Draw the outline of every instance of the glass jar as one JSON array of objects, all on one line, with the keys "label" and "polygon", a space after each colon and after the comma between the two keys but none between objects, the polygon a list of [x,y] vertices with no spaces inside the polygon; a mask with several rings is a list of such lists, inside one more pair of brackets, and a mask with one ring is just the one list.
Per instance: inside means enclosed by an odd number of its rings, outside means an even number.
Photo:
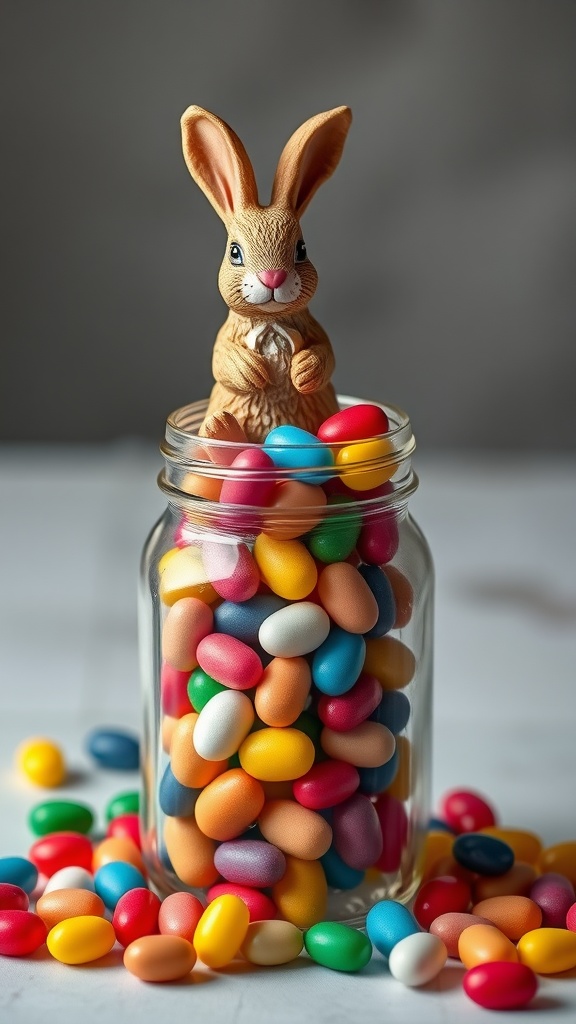
[{"label": "glass jar", "polygon": [[[208,403],[199,401],[169,415],[162,450],[166,465],[158,480],[168,506],[146,540],[141,563],[139,626],[144,713],[142,826],[143,854],[152,882],[161,895],[185,889],[207,901],[222,891],[241,891],[258,917],[276,913],[305,928],[321,918],[361,925],[374,902],[388,897],[407,903],[418,887],[430,806],[433,642],[433,565],[427,542],[408,511],[408,501],[419,483],[410,463],[415,444],[408,416],[398,408],[383,404],[390,430],[365,444],[304,445],[290,449],[288,461],[265,446],[208,440],[198,434]],[[339,395],[340,409],[356,406],[360,400]]]}]

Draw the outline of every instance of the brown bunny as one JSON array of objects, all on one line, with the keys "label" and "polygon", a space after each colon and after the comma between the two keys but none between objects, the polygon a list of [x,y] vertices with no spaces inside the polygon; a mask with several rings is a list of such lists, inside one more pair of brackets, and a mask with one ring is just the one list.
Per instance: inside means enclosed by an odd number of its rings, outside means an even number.
[{"label": "brown bunny", "polygon": [[330,379],[334,368],[334,356],[328,336],[307,309],[319,279],[307,256],[299,221],[316,190],[333,173],[340,159],[352,114],[345,106],[316,115],[304,123],[290,138],[281,155],[273,183],[271,204],[260,206],[253,168],[241,141],[224,121],[198,106],[190,106],[181,118],[184,157],[191,175],[205,193],[228,230],[228,242],[219,275],[219,289],[230,311],[215,340],[212,368],[215,380],[201,434],[228,440],[259,442],[277,425],[291,424],[315,433],[322,422],[339,409]]}]

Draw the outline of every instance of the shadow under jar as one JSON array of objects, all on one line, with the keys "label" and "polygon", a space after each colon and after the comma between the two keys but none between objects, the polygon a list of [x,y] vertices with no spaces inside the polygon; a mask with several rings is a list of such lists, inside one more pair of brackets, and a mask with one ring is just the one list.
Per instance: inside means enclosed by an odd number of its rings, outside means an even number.
[{"label": "shadow under jar", "polygon": [[[142,826],[143,854],[152,882],[162,895],[181,890],[194,892],[204,903],[224,892],[235,892],[247,901],[253,919],[280,916],[305,929],[321,919],[362,925],[370,906],[384,897],[407,903],[418,887],[430,804],[434,572],[428,544],[407,509],[418,482],[410,463],[415,444],[408,416],[396,407],[382,404],[390,429],[370,441],[290,446],[229,443],[199,437],[207,402],[198,402],[175,411],[167,420],[159,485],[168,500],[166,510],[149,535],[142,554],[139,603],[139,629],[144,712]],[[338,396],[341,410],[361,403],[360,399]]]}]

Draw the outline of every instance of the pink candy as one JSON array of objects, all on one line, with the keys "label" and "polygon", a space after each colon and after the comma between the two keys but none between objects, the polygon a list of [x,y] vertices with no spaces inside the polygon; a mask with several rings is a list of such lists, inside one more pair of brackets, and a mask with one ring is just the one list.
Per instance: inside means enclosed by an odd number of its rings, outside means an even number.
[{"label": "pink candy", "polygon": [[359,784],[360,778],[357,768],[347,762],[334,759],[329,759],[315,764],[306,774],[293,782],[293,794],[296,800],[303,806],[313,810],[319,810],[331,807],[346,800],[356,792]]},{"label": "pink candy", "polygon": [[250,916],[250,921],[267,920],[277,918],[277,909],[271,898],[259,890],[236,884],[227,882],[214,884],[208,891],[207,896],[208,904],[219,896],[226,894],[236,895],[245,903],[248,908]]},{"label": "pink candy", "polygon": [[[273,476],[275,465],[272,459],[261,449],[255,448],[243,451],[233,460],[230,469],[237,472],[232,479],[226,479],[222,486],[220,497],[220,503],[238,504],[253,506],[266,505],[275,483]],[[261,479],[264,470],[272,470],[270,479]]]},{"label": "pink candy", "polygon": [[382,699],[382,687],[376,678],[366,673],[362,673],[351,689],[341,696],[335,696],[324,695],[320,697],[317,707],[318,716],[327,727],[336,731],[347,731],[363,723],[378,706]]},{"label": "pink candy", "polygon": [[254,596],[260,583],[260,575],[257,566],[247,545],[243,543],[227,543],[205,541],[202,545],[203,562],[209,580],[220,597],[235,602],[243,602]]},{"label": "pink candy", "polygon": [[256,652],[246,644],[231,635],[220,633],[212,633],[202,639],[196,650],[196,657],[199,665],[207,674],[220,683],[232,689],[241,690],[250,689],[260,681],[263,671],[262,663]]},{"label": "pink candy", "polygon": [[161,669],[161,698],[162,710],[164,714],[175,718],[179,718],[193,711],[188,695],[187,688],[190,677],[190,671],[181,671],[164,662]]}]

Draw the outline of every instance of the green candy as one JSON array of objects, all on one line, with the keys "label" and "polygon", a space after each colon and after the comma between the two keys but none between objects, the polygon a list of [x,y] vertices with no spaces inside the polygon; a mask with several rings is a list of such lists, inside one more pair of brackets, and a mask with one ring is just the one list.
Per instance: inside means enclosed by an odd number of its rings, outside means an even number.
[{"label": "green candy", "polygon": [[320,736],[325,724],[319,719],[312,715],[307,711],[303,711],[293,723],[291,728],[297,729],[306,734],[312,741],[318,753],[323,753],[320,743]]},{"label": "green candy", "polygon": [[370,961],[372,954],[372,944],[366,935],[362,932],[337,922],[321,922],[308,929],[304,936],[305,948],[311,958],[319,964],[334,970],[346,972],[354,972],[360,970]]},{"label": "green candy", "polygon": [[[344,561],[354,549],[358,540],[362,524],[361,516],[352,510],[345,513],[329,515],[316,526],[304,539],[311,554],[317,559],[325,563]],[[336,495],[328,499],[328,506],[345,504],[350,507],[350,501],[346,496]]]},{"label": "green candy", "polygon": [[127,814],[139,813],[140,795],[138,791],[131,791],[118,794],[111,799],[108,804],[105,811],[106,821],[110,821],[117,817]]},{"label": "green candy", "polygon": [[190,702],[197,713],[200,713],[206,704],[218,693],[226,689],[225,686],[219,683],[200,668],[196,668],[192,673],[188,682],[187,691]]},{"label": "green candy", "polygon": [[61,831],[72,831],[87,834],[92,827],[94,820],[94,814],[88,806],[80,803],[64,800],[51,800],[35,805],[30,811],[28,821],[31,831],[38,836],[42,836]]},{"label": "green candy", "polygon": [[237,752],[231,756],[228,760],[228,765],[229,769],[238,768],[242,767],[241,766],[240,760]]}]

